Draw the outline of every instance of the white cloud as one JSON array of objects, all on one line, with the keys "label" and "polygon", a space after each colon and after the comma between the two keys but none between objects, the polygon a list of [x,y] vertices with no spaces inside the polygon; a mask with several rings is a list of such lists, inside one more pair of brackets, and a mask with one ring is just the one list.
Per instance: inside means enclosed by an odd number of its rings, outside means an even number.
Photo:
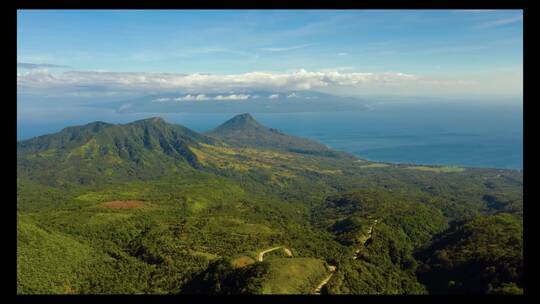
[{"label": "white cloud", "polygon": [[238,94],[224,95],[220,95],[213,97],[206,96],[205,94],[199,94],[195,95],[187,94],[187,95],[174,98],[167,97],[163,97],[157,98],[152,100],[152,102],[156,102],[179,101],[198,101],[217,100],[221,101],[222,100],[246,100],[250,98],[250,95],[246,94]]},{"label": "white cloud", "polygon": [[478,26],[480,28],[490,28],[513,23],[519,22],[523,20],[523,15],[519,15],[512,17],[499,19],[492,21],[483,23]]},{"label": "white cloud", "polygon": [[175,98],[174,100],[179,101],[200,101],[209,100],[210,98],[203,94],[193,95],[192,95],[189,94],[182,97]]},{"label": "white cloud", "polygon": [[219,95],[213,98],[215,100],[246,100],[250,98],[250,95],[248,94],[234,94],[226,96],[220,95]]},{"label": "white cloud", "polygon": [[291,94],[286,97],[288,98],[293,98],[297,97],[296,93],[292,92],[294,93],[291,93]]},{"label": "white cloud", "polygon": [[341,56],[345,56],[349,54],[345,52],[341,52],[336,55]]},{"label": "white cloud", "polygon": [[[188,92],[205,93],[213,92],[218,93],[233,90],[257,90],[292,91],[329,88],[336,88],[342,86],[360,86],[380,84],[400,84],[415,80],[417,76],[404,73],[344,73],[337,71],[325,71],[311,72],[302,69],[292,72],[252,72],[240,74],[187,74],[120,72],[70,71],[59,73],[51,73],[45,70],[35,70],[17,75],[17,85],[20,90],[53,90],[66,92],[81,91],[90,91],[105,92],[109,91],[122,92],[144,92],[184,90]],[[240,99],[245,98],[238,94]],[[200,100],[205,96],[199,96]]]},{"label": "white cloud", "polygon": [[271,96],[270,94],[268,98],[271,99],[275,99],[279,98],[279,94],[272,94]]}]

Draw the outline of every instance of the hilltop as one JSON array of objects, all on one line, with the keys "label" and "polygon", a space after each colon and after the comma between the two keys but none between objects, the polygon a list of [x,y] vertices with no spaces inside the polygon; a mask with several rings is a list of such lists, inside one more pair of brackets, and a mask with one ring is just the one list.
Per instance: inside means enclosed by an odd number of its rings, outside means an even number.
[{"label": "hilltop", "polygon": [[18,173],[20,177],[29,176],[33,178],[51,182],[55,180],[60,183],[78,181],[82,183],[93,183],[99,180],[131,176],[138,177],[154,177],[163,175],[188,166],[198,169],[199,165],[196,157],[189,147],[196,147],[202,144],[213,144],[216,140],[179,125],[168,124],[162,118],[154,117],[125,124],[116,125],[102,122],[95,122],[80,126],[66,128],[57,133],[38,137],[23,141],[17,142]]},{"label": "hilltop", "polygon": [[242,114],[234,117],[210,132],[202,134],[180,125],[168,123],[158,116],[125,124],[113,124],[102,122],[93,122],[86,125],[66,128],[57,133],[17,142],[17,151],[19,175],[23,177],[31,175],[33,179],[39,178],[43,181],[63,183],[77,181],[83,184],[91,184],[103,179],[108,180],[115,178],[150,178],[172,173],[187,167],[201,169],[202,154],[197,152],[213,147],[218,150],[225,146],[258,148],[329,157],[352,157],[345,153],[332,150],[317,142],[287,135],[275,129],[267,128],[259,123],[249,114]]},{"label": "hilltop", "polygon": [[250,147],[271,149],[306,154],[310,154],[333,157],[346,156],[353,157],[345,153],[331,150],[326,146],[320,143],[310,140],[285,134],[274,128],[267,128],[259,123],[248,113],[243,113],[232,118],[216,128],[206,133],[209,136],[218,138],[236,147]]}]

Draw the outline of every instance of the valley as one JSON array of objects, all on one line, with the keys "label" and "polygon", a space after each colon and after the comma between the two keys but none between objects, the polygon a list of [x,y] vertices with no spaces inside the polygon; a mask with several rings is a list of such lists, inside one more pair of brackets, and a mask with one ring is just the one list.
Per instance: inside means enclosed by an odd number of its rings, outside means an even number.
[{"label": "valley", "polygon": [[292,136],[260,124],[250,114],[240,114],[207,133],[199,133],[179,125],[170,124],[160,118],[149,118],[125,124],[94,123],[67,128],[57,133],[17,142],[17,293],[29,294],[369,294],[522,293],[522,251],[523,173],[515,170],[470,168],[381,163],[364,160],[313,141]]}]

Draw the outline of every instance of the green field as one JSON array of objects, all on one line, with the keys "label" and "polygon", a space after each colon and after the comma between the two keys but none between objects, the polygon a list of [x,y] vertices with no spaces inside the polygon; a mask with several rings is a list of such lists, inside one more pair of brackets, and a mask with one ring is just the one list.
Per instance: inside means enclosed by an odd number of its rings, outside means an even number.
[{"label": "green field", "polygon": [[361,168],[382,168],[390,166],[388,164],[380,163],[370,163],[370,164],[358,166]]},{"label": "green field", "polygon": [[437,167],[421,166],[412,166],[407,168],[408,169],[414,170],[427,171],[439,173],[451,173],[462,172],[466,170],[464,168],[448,166]]},{"label": "green field", "polygon": [[310,258],[281,258],[269,260],[270,268],[269,272],[264,279],[262,286],[262,294],[307,294],[312,293],[315,288],[329,273],[327,269],[326,264],[323,260]]}]

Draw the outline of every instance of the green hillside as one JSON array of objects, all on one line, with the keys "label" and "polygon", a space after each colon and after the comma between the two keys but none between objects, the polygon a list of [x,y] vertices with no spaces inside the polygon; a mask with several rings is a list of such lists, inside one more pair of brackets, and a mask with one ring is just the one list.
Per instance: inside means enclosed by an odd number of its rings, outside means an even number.
[{"label": "green hillside", "polygon": [[79,127],[73,127],[67,128],[56,134],[47,135],[17,143],[18,177],[25,177],[45,183],[52,183],[63,184],[75,182],[82,184],[102,183],[106,181],[112,181],[117,179],[146,178],[158,177],[190,167],[198,168],[199,164],[189,146],[197,146],[202,143],[207,144],[215,143],[215,140],[178,125],[172,125],[165,122],[160,118],[150,118],[123,125],[112,125],[98,122]]},{"label": "green hillside", "polygon": [[263,278],[261,286],[261,294],[311,294],[315,288],[329,273],[323,260],[308,258],[279,258],[269,260],[269,271]]},{"label": "green hillside", "polygon": [[436,236],[429,246],[418,254],[423,263],[419,270],[421,281],[425,283],[431,293],[469,293],[482,294],[486,293],[499,294],[523,294],[523,223],[521,217],[505,213],[501,213],[496,215],[479,217],[469,220],[454,222],[449,229]]},{"label": "green hillside", "polygon": [[346,154],[331,150],[324,145],[314,141],[285,134],[276,129],[271,128],[267,128],[260,124],[249,114],[245,113],[236,116],[214,129],[206,133],[210,136],[221,139],[230,144],[237,147],[251,147],[280,150],[285,151],[305,154],[309,154],[333,157],[345,156],[352,157]]},{"label": "green hillside", "polygon": [[[453,292],[514,293],[522,289],[520,217],[523,213],[523,174],[512,170],[465,168],[448,170],[444,167],[430,166],[430,170],[413,170],[411,165],[384,164],[360,160],[332,150],[312,141],[295,138],[262,126],[249,115],[239,115],[208,134],[201,134],[155,117],[119,125],[96,122],[17,143],[17,292],[23,294],[47,293],[142,294],[213,293],[219,294],[286,293],[308,293],[328,275],[330,265],[337,268],[320,293],[339,294],[416,294]],[[257,260],[259,252],[279,246],[291,248],[292,258],[277,251],[268,253],[262,262]],[[441,250],[453,251],[447,257],[454,267],[440,266]]]},{"label": "green hillside", "polygon": [[103,262],[95,251],[87,244],[65,234],[40,228],[25,216],[18,216],[17,221],[17,293],[45,294],[50,293],[59,294],[80,293],[80,285],[90,274],[90,264],[97,262]]}]

